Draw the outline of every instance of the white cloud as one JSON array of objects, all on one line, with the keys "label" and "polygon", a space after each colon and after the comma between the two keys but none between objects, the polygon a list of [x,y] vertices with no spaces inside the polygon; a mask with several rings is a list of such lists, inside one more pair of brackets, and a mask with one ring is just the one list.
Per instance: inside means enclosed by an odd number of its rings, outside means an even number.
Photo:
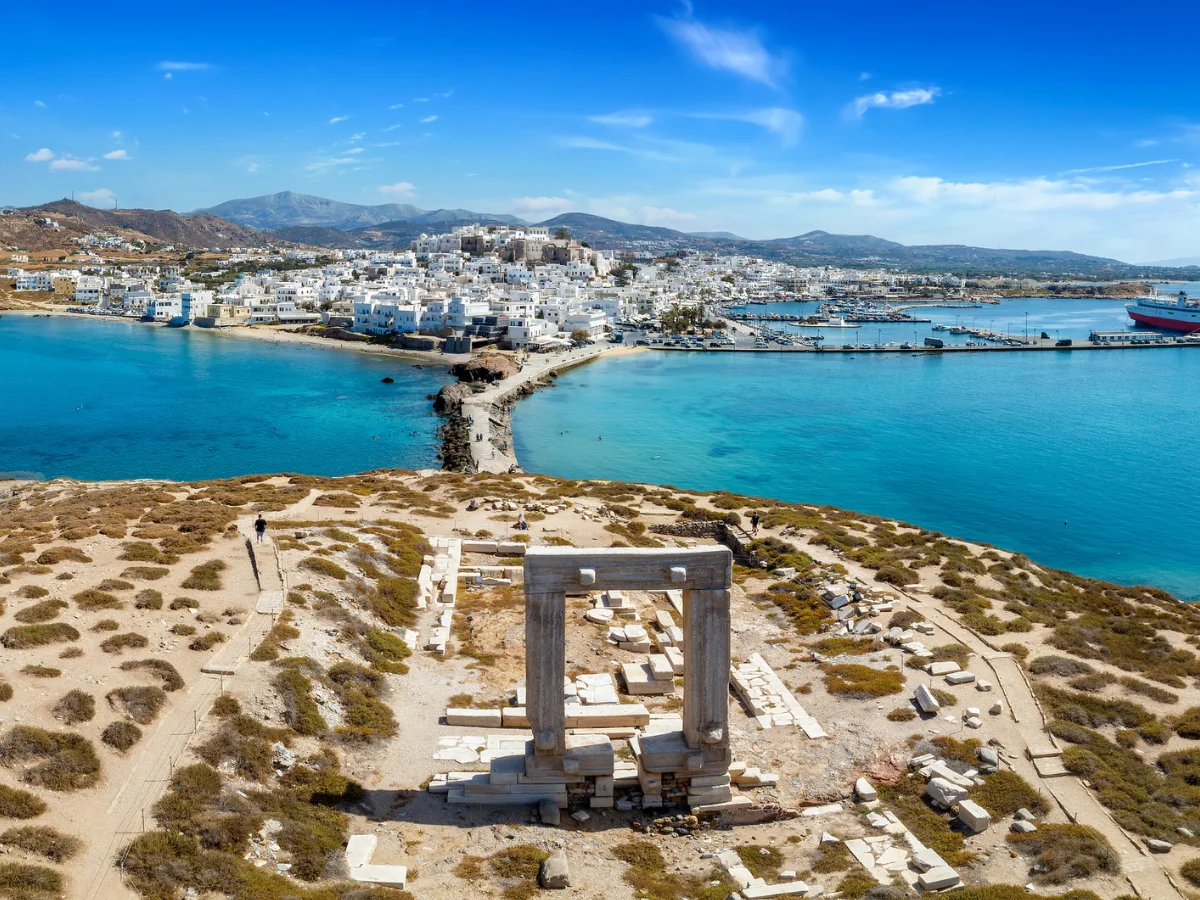
[{"label": "white cloud", "polygon": [[870,80],[872,76],[871,73],[863,71],[865,72],[861,72],[857,79],[860,81],[865,81]]},{"label": "white cloud", "polygon": [[366,132],[357,132],[352,134],[348,141],[355,142],[361,140],[366,136]]},{"label": "white cloud", "polygon": [[50,163],[50,169],[54,171],[100,171],[99,167],[86,160],[68,157],[54,159]]},{"label": "white cloud", "polygon": [[166,72],[163,77],[166,80],[171,80],[173,77],[173,73],[171,72]]},{"label": "white cloud", "polygon": [[330,125],[334,125],[347,120],[351,117],[349,116],[337,116],[330,118],[329,123]]},{"label": "white cloud", "polygon": [[76,194],[77,199],[86,204],[93,206],[111,206],[115,200],[115,195],[113,191],[107,188],[101,188],[91,191],[86,191]]},{"label": "white cloud", "polygon": [[111,132],[111,138],[119,140],[122,136],[122,132],[118,130]]},{"label": "white cloud", "polygon": [[1065,175],[1109,172],[1182,162],[1178,159],[1163,159],[1127,164],[1090,167],[1066,170],[1059,173],[1060,176]]},{"label": "white cloud", "polygon": [[608,114],[590,116],[589,120],[599,124],[617,127],[640,128],[646,127],[653,122],[653,118],[647,114],[628,112],[617,112]]},{"label": "white cloud", "polygon": [[382,130],[385,132],[390,132],[399,128],[402,127],[402,123],[397,123],[386,127]]},{"label": "white cloud", "polygon": [[548,219],[571,210],[576,206],[571,200],[565,198],[541,196],[543,197],[524,197],[514,200],[511,207],[516,216],[539,220]]},{"label": "white cloud", "polygon": [[415,187],[412,183],[406,182],[398,182],[390,185],[381,185],[378,189],[380,193],[387,195],[401,197],[411,197],[415,191]]},{"label": "white cloud", "polygon": [[125,149],[117,149],[104,154],[103,155],[103,159],[114,160],[130,160],[131,158]]},{"label": "white cloud", "polygon": [[360,154],[364,152],[362,147],[355,147],[349,149],[345,151],[348,155],[351,154]]},{"label": "white cloud", "polygon": [[46,108],[45,102],[39,99],[34,101],[34,106],[40,108]]},{"label": "white cloud", "polygon": [[659,26],[665,33],[688,50],[703,63],[712,68],[731,72],[772,87],[777,87],[786,70],[786,65],[782,59],[774,56],[764,47],[758,35],[751,31],[712,27],[692,18],[689,4],[686,16],[672,18],[656,17]]},{"label": "white cloud", "polygon": [[449,99],[453,94],[455,90],[452,89],[441,92],[435,93],[433,96],[440,99]]},{"label": "white cloud", "polygon": [[29,153],[25,156],[25,161],[36,162],[44,162],[52,160],[55,156],[54,152],[48,148],[41,148],[36,151]]},{"label": "white cloud", "polygon": [[1161,142],[1156,139],[1141,139],[1135,142],[1134,146],[1140,148],[1146,148],[1156,146]]},{"label": "white cloud", "polygon": [[423,118],[419,121],[423,124],[426,124],[434,122],[438,119],[438,115],[431,115]]},{"label": "white cloud", "polygon": [[735,113],[712,113],[694,114],[695,118],[739,121],[760,126],[778,135],[785,147],[793,146],[798,141],[804,120],[800,113],[786,108],[774,107]]},{"label": "white cloud", "polygon": [[158,64],[157,68],[162,71],[172,72],[183,71],[198,71],[207,70],[213,68],[211,64],[203,62],[173,61],[163,61]]},{"label": "white cloud", "polygon": [[308,163],[305,167],[307,171],[313,174],[322,174],[348,166],[361,164],[363,161],[356,156],[347,156],[343,157],[327,157],[318,159]]},{"label": "white cloud", "polygon": [[429,102],[429,98],[425,97],[416,97],[418,98],[413,98],[413,102],[420,103],[425,103]]},{"label": "white cloud", "polygon": [[404,107],[404,103],[397,103],[389,106],[388,109],[393,110],[400,109]]},{"label": "white cloud", "polygon": [[932,104],[942,91],[937,86],[928,88],[915,88],[902,91],[878,92],[856,98],[849,108],[853,115],[861,117],[871,108],[890,109],[903,109],[920,105]]}]

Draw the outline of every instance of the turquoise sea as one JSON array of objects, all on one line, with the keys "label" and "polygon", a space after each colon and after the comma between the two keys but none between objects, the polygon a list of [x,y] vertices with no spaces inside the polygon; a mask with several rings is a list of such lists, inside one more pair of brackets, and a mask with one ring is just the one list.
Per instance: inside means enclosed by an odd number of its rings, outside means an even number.
[{"label": "turquoise sea", "polygon": [[[334,475],[385,467],[437,467],[435,431],[439,422],[425,397],[444,384],[444,368],[414,369],[409,361],[338,350],[245,340],[192,328],[170,329],[131,322],[29,317],[5,314],[0,327],[0,474],[89,479],[162,478],[189,480],[262,472],[293,472]],[[380,383],[389,374],[396,383]]]},{"label": "turquoise sea", "polygon": [[602,360],[561,375],[556,387],[540,391],[517,406],[514,423],[516,451],[525,469],[565,477],[645,481],[826,504],[898,518],[929,528],[1026,553],[1038,562],[1117,582],[1153,584],[1190,599],[1200,599],[1200,468],[1196,453],[1200,424],[1200,348],[1148,350],[928,355],[646,353]]}]

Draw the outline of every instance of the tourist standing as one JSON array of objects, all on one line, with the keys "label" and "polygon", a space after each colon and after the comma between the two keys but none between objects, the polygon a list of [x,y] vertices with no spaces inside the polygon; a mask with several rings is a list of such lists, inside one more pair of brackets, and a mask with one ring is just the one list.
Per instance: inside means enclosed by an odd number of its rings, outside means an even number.
[{"label": "tourist standing", "polygon": [[267,527],[267,522],[260,512],[254,524],[254,528],[258,543],[262,543]]},{"label": "tourist standing", "polygon": [[751,525],[752,527],[751,534],[757,536],[760,519],[759,513],[756,510],[751,517]]}]

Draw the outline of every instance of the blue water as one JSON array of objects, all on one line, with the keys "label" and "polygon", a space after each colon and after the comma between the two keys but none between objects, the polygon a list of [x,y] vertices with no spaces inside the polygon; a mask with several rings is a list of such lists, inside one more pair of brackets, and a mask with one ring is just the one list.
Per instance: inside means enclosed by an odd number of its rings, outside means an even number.
[{"label": "blue water", "polygon": [[647,353],[601,360],[560,376],[555,386],[520,402],[515,413],[515,447],[525,469],[570,478],[606,478],[712,489],[836,506],[893,517],[943,532],[1025,553],[1044,564],[1123,583],[1150,583],[1191,599],[1200,599],[1200,474],[1196,453],[1200,422],[1200,349],[1175,349],[975,354],[967,356]]},{"label": "blue water", "polygon": [[[920,345],[925,337],[934,336],[949,344],[963,344],[977,339],[972,336],[932,330],[935,324],[960,325],[1021,336],[1027,332],[1034,338],[1044,332],[1054,338],[1087,339],[1092,330],[1111,331],[1144,330],[1129,318],[1125,308],[1127,300],[1018,298],[1002,300],[999,304],[984,304],[976,308],[924,308],[909,310],[908,315],[931,320],[926,323],[897,323],[863,324],[861,328],[819,328],[795,326],[772,322],[763,323],[772,328],[807,335],[822,334],[826,346],[850,344],[899,343],[907,341]],[[751,314],[815,316],[820,302],[787,302],[748,304],[735,309]]]},{"label": "blue water", "polygon": [[[162,478],[189,480],[271,471],[334,475],[387,467],[435,467],[437,420],[426,397],[444,383],[444,370],[414,369],[409,361],[332,349],[249,341],[192,328],[170,329],[120,321],[96,321],[4,315],[0,327],[0,473],[87,479]],[[389,374],[396,383],[380,383]]]}]

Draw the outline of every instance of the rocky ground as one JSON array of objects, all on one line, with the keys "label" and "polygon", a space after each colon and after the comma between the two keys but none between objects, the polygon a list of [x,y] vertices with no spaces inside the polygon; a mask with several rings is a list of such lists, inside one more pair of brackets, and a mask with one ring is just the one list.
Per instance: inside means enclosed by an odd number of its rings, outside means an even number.
[{"label": "rocky ground", "polygon": [[[880,790],[880,805],[953,863],[967,886],[957,900],[1076,893],[1073,900],[1185,896],[1200,823],[1190,774],[1200,755],[1200,659],[1195,654],[1200,617],[1159,591],[1108,585],[1048,570],[1013,554],[842,511],[716,494],[528,476],[382,472],[337,479],[277,476],[197,484],[0,484],[0,681],[12,688],[0,711],[0,897],[19,876],[49,897],[169,896],[179,886],[216,896],[402,897],[398,891],[351,889],[341,855],[348,834],[378,835],[373,864],[408,866],[407,892],[416,897],[531,897],[541,856],[561,847],[569,862],[573,897],[725,898],[732,886],[715,853],[732,848],[771,884],[787,873],[846,897],[907,897],[901,882],[882,888],[852,857],[819,841],[824,833],[843,841],[882,834],[853,801],[854,782],[863,775]],[[439,772],[487,767],[433,758],[446,737],[511,731],[446,726],[445,708],[509,706],[525,665],[521,586],[462,586],[445,655],[421,650],[437,612],[417,608],[416,575],[432,537],[494,538],[579,547],[696,545],[720,535],[737,549],[732,622],[733,663],[761,655],[828,735],[814,740],[792,725],[764,729],[732,692],[729,711],[735,760],[779,776],[777,785],[748,790],[755,812],[705,823],[659,818],[688,810],[591,810],[587,820],[542,826],[527,808],[455,806],[422,788]],[[995,752],[1004,778],[978,786],[995,806],[989,830],[965,836],[911,792],[910,757],[933,752],[958,772],[980,766],[980,748]],[[568,674],[604,673],[637,656],[610,643],[580,597],[569,606]],[[915,636],[941,660],[955,660],[994,687],[951,686],[911,665],[914,656],[881,638],[920,621],[929,629]],[[849,580],[878,612],[839,620],[821,593]],[[1044,846],[1007,840],[1013,797],[1034,810]],[[1043,777],[1026,752],[1052,744],[1047,721],[1072,774]],[[919,684],[946,692],[938,715],[919,716],[911,698]],[[669,606],[661,595],[632,594],[644,625]],[[520,566],[520,556],[466,555],[462,566]],[[247,544],[258,511],[270,521],[268,547]],[[652,712],[676,712],[678,696],[643,699]],[[1169,853],[1148,853],[1147,838],[1173,843]],[[981,707],[977,730],[964,725],[967,707]],[[745,533],[754,509],[763,515],[758,535]],[[133,723],[141,734],[128,746],[118,738]],[[399,641],[412,630],[422,637],[413,651]],[[837,801],[841,811],[803,813]],[[286,598],[270,600],[281,576]]]}]

